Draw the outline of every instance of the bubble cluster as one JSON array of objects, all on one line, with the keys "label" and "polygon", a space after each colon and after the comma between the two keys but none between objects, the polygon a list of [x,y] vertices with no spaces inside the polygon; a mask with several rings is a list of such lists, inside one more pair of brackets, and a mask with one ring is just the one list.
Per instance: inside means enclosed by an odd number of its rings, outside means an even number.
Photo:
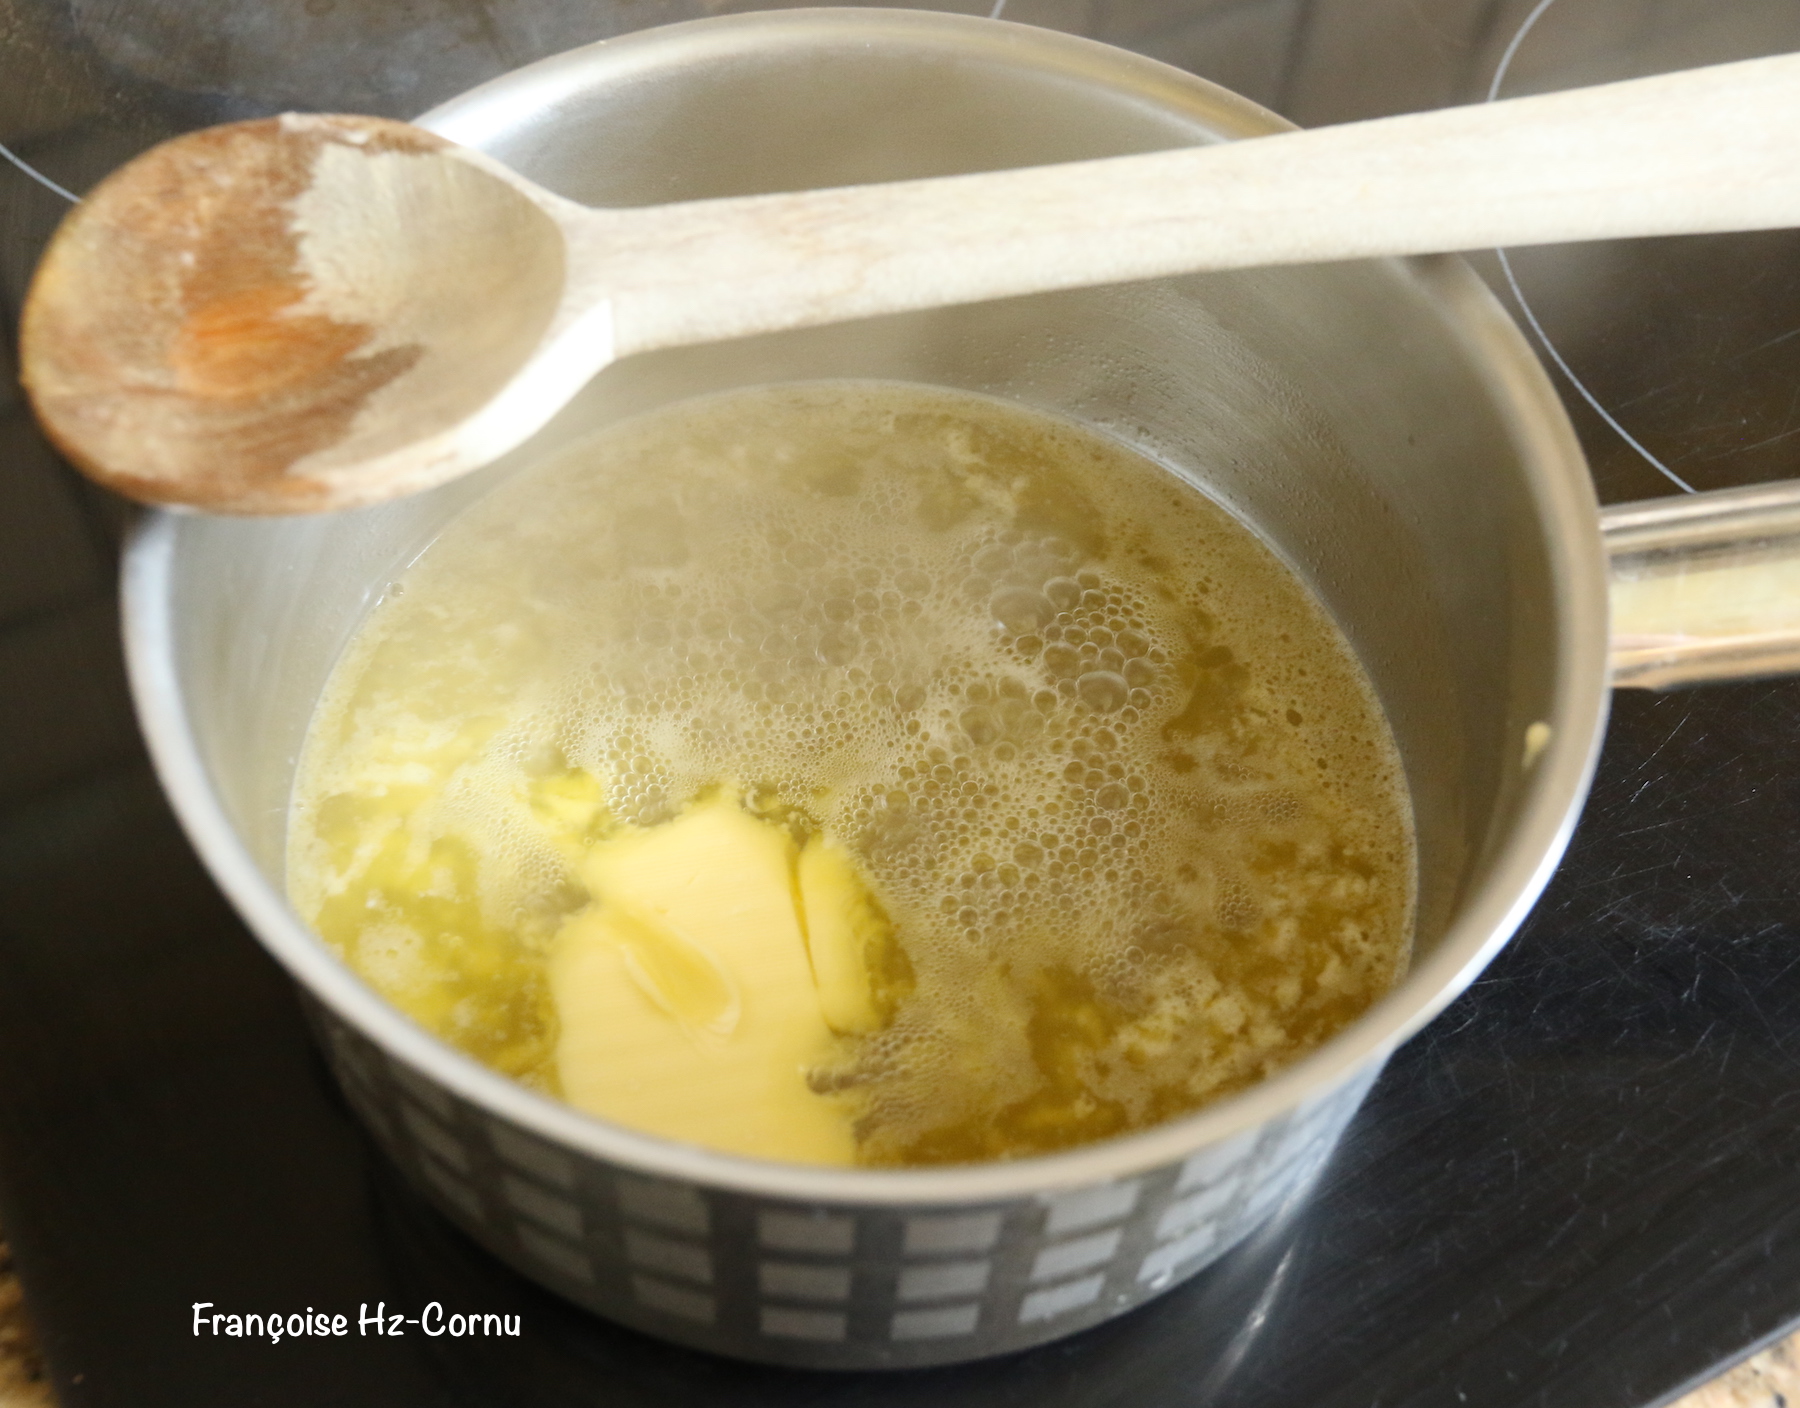
[{"label": "bubble cluster", "polygon": [[[834,384],[734,393],[621,425],[488,498],[450,528],[381,608],[339,669],[309,744],[295,826],[294,892],[304,908],[343,883],[357,847],[322,843],[318,817],[413,767],[422,775],[413,825],[472,840],[485,920],[531,939],[569,899],[571,863],[539,824],[545,779],[592,778],[600,824],[654,825],[711,787],[734,787],[767,814],[826,829],[853,849],[900,935],[917,984],[890,1028],[864,1041],[844,1079],[865,1089],[864,1150],[872,1161],[929,1161],[1030,1151],[1145,1123],[1257,1078],[1333,1030],[1391,983],[1404,961],[1411,902],[1411,840],[1397,761],[1365,681],[1323,613],[1257,539],[1166,471],[1089,431],[980,398],[909,387]],[[980,1142],[1009,1121],[1023,1132],[1002,1147]]]}]

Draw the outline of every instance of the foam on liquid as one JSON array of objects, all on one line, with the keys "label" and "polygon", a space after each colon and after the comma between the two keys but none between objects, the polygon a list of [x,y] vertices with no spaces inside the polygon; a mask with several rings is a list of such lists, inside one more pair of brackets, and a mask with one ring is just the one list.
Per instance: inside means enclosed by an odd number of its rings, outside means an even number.
[{"label": "foam on liquid", "polygon": [[799,833],[820,827],[851,849],[897,936],[881,967],[893,1020],[812,1075],[817,1089],[855,1092],[858,1159],[875,1164],[957,1162],[1042,1152],[1158,1122],[1256,1082],[1319,1044],[1388,989],[1406,965],[1414,887],[1410,816],[1398,759],[1371,691],[1339,633],[1296,579],[1249,531],[1163,468],[1090,430],[984,398],[907,385],[832,383],[733,392],[620,424],[507,485],[453,523],[373,614],[337,668],[311,728],[296,796],[289,882],[297,906],[389,1000],[482,1060],[553,1093],[555,1020],[544,986],[545,950],[561,919],[586,902],[570,858],[582,840],[668,819],[692,798],[726,787]]}]

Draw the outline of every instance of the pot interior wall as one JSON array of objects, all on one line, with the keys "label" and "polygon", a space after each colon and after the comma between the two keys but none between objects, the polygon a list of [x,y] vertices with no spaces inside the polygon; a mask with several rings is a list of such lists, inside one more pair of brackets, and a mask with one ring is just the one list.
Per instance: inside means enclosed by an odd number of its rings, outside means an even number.
[{"label": "pot interior wall", "polygon": [[[550,451],[612,420],[690,395],[753,383],[844,376],[913,380],[994,394],[1076,417],[1142,447],[1251,523],[1318,592],[1357,648],[1390,715],[1412,787],[1420,837],[1422,952],[1439,940],[1494,838],[1507,833],[1516,799],[1502,781],[1527,722],[1551,714],[1558,610],[1521,446],[1493,374],[1475,363],[1439,293],[1466,276],[1427,264],[1356,264],[1206,276],[1016,300],[645,356],[610,369],[534,441],[493,469],[414,500],[334,517],[286,521],[180,520],[167,602],[188,719],[224,804],[272,885],[282,885],[285,811],[307,719],[338,652],[384,588],[465,504]],[[996,168],[1254,134],[1271,121],[1245,103],[1166,81],[1146,62],[1129,85],[1080,70],[1024,67],[1000,42],[960,55],[898,32],[889,44],[826,42],[789,54],[669,49],[658,62],[621,57],[613,81],[530,110],[475,98],[453,106],[442,126],[568,196],[616,205]]]}]

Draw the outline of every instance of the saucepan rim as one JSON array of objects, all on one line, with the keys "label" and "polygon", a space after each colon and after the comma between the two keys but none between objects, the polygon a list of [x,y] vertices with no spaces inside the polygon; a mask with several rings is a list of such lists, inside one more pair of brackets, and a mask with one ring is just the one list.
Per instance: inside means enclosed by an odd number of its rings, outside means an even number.
[{"label": "saucepan rim", "polygon": [[[1528,493],[1547,534],[1543,545],[1555,608],[1559,614],[1549,740],[1522,783],[1516,819],[1440,941],[1394,990],[1355,1023],[1286,1070],[1238,1095],[1154,1128],[1054,1154],[978,1165],[888,1170],[784,1164],[689,1146],[613,1125],[528,1089],[432,1036],[377,995],[296,915],[232,826],[191,726],[179,677],[172,595],[183,514],[153,511],[137,523],[126,546],[120,591],[130,686],[156,771],[183,825],[217,882],[271,954],[321,1002],[397,1059],[477,1107],[550,1142],[640,1174],[795,1201],[912,1207],[1015,1200],[1120,1179],[1174,1163],[1285,1115],[1384,1057],[1462,992],[1513,933],[1549,879],[1572,833],[1598,757],[1608,703],[1606,574],[1595,497],[1583,457],[1554,388],[1521,334],[1473,271],[1458,258],[1391,260],[1397,277],[1424,284],[1461,340],[1509,430]],[[479,130],[481,117],[530,93],[533,105],[547,106],[599,80],[655,67],[673,48],[724,55],[819,37],[874,40],[883,33],[1079,74],[1191,112],[1221,129],[1247,135],[1285,129],[1285,120],[1194,75],[1108,45],[1035,27],[937,12],[871,9],[766,10],[642,30],[566,52],[510,72],[426,113],[420,123],[457,139]]]}]

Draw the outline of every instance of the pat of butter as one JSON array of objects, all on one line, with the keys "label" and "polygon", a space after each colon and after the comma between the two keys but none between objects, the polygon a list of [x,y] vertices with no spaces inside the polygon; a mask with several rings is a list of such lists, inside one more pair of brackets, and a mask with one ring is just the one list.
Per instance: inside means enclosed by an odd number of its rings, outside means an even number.
[{"label": "pat of butter", "polygon": [[[798,863],[787,831],[747,814],[731,797],[697,803],[669,824],[610,836],[589,849],[579,869],[595,901],[564,924],[553,946],[549,982],[560,1025],[555,1061],[565,1098],[581,1109],[650,1132],[735,1153],[805,1162],[854,1163],[853,1108],[843,1097],[817,1094],[807,1082],[807,1070],[831,1058],[837,1030],[866,1032],[877,1023],[862,946],[874,912],[847,856],[824,848]],[[815,942],[830,953],[816,981],[796,892],[811,874],[808,906]]]},{"label": "pat of butter", "polygon": [[848,1034],[874,1031],[882,1023],[871,985],[868,958],[875,945],[883,941],[888,928],[846,852],[819,832],[803,848],[796,867],[809,953],[824,1020],[835,1031]]}]

